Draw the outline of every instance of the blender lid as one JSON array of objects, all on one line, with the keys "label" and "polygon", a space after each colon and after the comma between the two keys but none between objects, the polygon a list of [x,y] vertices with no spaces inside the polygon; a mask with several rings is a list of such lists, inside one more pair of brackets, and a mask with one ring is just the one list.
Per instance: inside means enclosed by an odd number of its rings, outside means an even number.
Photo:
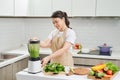
[{"label": "blender lid", "polygon": [[39,43],[41,41],[37,39],[32,40],[34,39],[30,39],[29,42],[30,43]]}]

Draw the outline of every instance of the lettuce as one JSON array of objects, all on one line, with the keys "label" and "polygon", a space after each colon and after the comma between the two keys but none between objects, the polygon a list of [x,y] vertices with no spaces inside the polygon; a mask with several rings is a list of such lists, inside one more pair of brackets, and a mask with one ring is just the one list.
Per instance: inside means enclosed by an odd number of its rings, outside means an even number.
[{"label": "lettuce", "polygon": [[119,71],[119,70],[118,66],[117,66],[111,62],[107,62],[106,65],[106,66],[108,69],[113,71],[113,74]]}]

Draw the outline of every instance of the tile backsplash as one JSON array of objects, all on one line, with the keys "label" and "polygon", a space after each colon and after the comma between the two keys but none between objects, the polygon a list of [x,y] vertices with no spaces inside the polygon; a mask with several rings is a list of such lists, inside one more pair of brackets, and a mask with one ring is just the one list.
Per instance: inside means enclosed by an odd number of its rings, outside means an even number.
[{"label": "tile backsplash", "polygon": [[0,53],[2,51],[11,49],[19,46],[23,41],[25,37],[24,36],[24,32],[25,32],[23,19],[21,18],[17,19],[19,18],[0,18]]},{"label": "tile backsplash", "polygon": [[[120,44],[120,36],[119,38],[120,32],[120,18],[70,18],[70,26],[75,30],[77,37],[77,38],[76,42],[80,42],[83,46],[83,47],[88,48],[94,48],[98,46],[98,45],[102,45],[103,43],[107,43],[108,45],[113,46],[113,49],[115,49],[119,50]],[[54,28],[53,24],[52,23],[51,18],[0,18],[0,34],[1,38],[0,43],[0,51],[8,49],[13,48],[21,44],[25,44],[31,37],[37,37],[41,40],[42,40],[46,39],[48,35]]]}]

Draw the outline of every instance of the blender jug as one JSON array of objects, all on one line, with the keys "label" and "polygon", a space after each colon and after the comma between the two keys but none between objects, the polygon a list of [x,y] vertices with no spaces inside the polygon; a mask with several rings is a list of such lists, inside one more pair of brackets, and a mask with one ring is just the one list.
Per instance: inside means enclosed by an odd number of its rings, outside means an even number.
[{"label": "blender jug", "polygon": [[37,73],[41,71],[41,64],[39,54],[40,45],[39,47],[40,40],[36,40],[38,39],[34,40],[30,39],[28,45],[29,58],[28,65],[28,72],[31,73]]},{"label": "blender jug", "polygon": [[39,52],[40,46],[39,45],[40,41],[38,40],[33,40],[31,38],[28,44],[28,49],[30,56],[31,59],[35,59],[39,58]]}]

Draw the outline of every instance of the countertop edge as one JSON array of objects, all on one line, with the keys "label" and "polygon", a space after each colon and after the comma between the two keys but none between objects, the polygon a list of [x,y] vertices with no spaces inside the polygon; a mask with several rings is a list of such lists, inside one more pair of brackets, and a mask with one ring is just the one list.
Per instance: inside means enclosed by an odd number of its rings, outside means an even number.
[{"label": "countertop edge", "polygon": [[[2,53],[9,54],[23,54],[21,56],[8,60],[0,63],[0,68],[4,66],[8,65],[17,61],[25,58],[29,56],[29,53],[28,52],[27,47],[21,47],[17,49],[4,52]],[[94,58],[101,59],[105,59],[116,60],[120,60],[120,56],[118,56],[119,52],[116,52],[116,56],[114,51],[114,56],[110,56],[96,55],[82,54],[77,54],[77,52],[72,51],[73,57],[80,58],[80,57],[85,58],[91,58],[96,59]],[[45,54],[49,55],[51,52],[51,50],[47,48],[41,48],[40,51],[41,54]]]}]

